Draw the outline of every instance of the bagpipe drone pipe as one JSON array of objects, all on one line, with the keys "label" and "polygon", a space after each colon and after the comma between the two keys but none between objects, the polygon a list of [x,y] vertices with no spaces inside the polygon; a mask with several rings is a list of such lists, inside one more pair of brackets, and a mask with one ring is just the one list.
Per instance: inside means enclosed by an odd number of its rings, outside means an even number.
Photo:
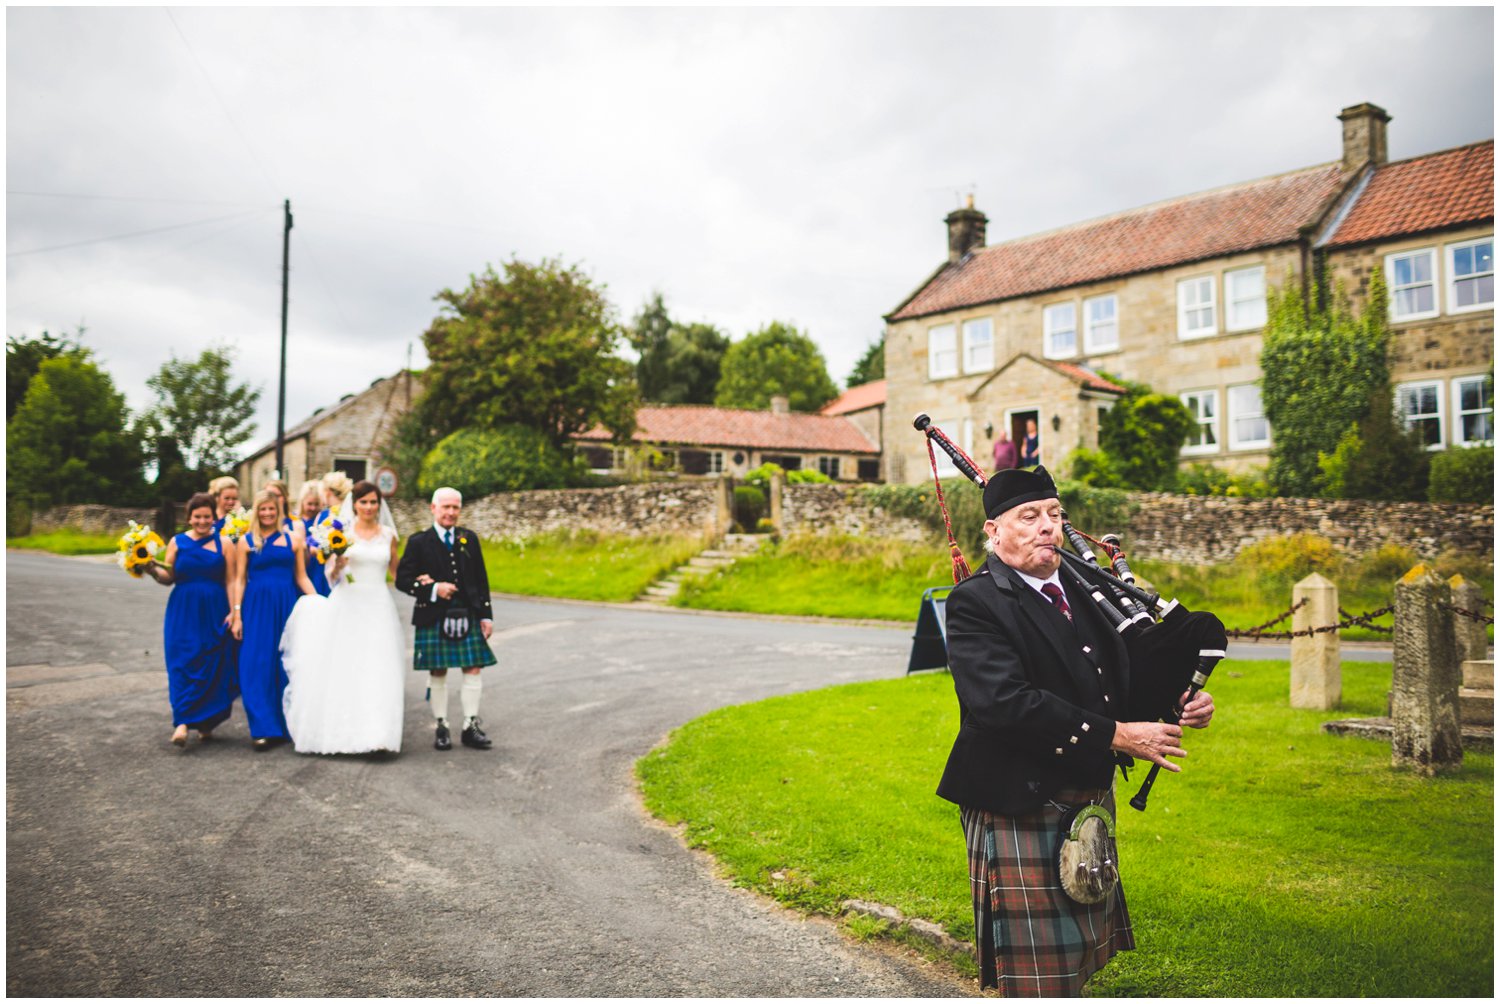
[{"label": "bagpipe drone pipe", "polygon": [[[1062,531],[1073,551],[1058,545],[1061,575],[1091,598],[1096,607],[1124,642],[1132,670],[1132,704],[1155,710],[1163,720],[1176,724],[1181,714],[1180,696],[1186,691],[1189,700],[1203,688],[1217,663],[1226,655],[1227,635],[1221,620],[1211,612],[1194,612],[1139,587],[1116,535],[1110,533],[1096,540],[1076,530],[1063,513]],[[925,434],[953,562],[955,584],[971,574],[955,539],[936,470],[935,448],[943,451],[960,473],[981,488],[989,481],[973,460],[923,414],[916,415],[913,427]],[[1161,766],[1153,764],[1139,792],[1129,804],[1143,811]],[[1089,542],[1097,543],[1109,561],[1109,570],[1101,566]]]}]

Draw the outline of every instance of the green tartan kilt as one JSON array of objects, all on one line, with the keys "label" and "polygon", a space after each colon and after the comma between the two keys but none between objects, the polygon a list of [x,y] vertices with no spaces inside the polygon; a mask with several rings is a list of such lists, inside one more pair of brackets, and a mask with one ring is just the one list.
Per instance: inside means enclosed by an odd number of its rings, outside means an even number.
[{"label": "green tartan kilt", "polygon": [[415,627],[414,656],[414,671],[424,672],[452,668],[471,668],[495,665],[497,661],[480,628],[479,622],[476,618],[471,623],[470,629],[463,639],[455,641],[443,636],[440,625],[422,626]]}]

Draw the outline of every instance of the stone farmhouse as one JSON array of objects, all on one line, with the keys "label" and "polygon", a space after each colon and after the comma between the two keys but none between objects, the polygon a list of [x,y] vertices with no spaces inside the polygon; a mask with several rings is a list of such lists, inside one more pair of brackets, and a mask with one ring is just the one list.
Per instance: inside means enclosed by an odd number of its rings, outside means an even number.
[{"label": "stone farmhouse", "polygon": [[596,473],[630,473],[645,446],[656,452],[651,468],[691,475],[729,475],[737,477],[769,461],[787,470],[815,469],[837,481],[879,480],[880,450],[877,440],[866,433],[857,422],[841,415],[795,413],[789,410],[786,397],[773,397],[770,410],[736,409],[694,405],[642,406],[636,413],[637,428],[630,449],[612,442],[612,433],[600,426],[573,439]]},{"label": "stone farmhouse", "polygon": [[[420,389],[420,375],[404,370],[388,377],[378,379],[362,392],[346,394],[333,406],[316,410],[308,419],[286,430],[283,449],[284,479],[295,494],[303,481],[337,470],[343,471],[353,479],[374,478],[383,465],[382,447],[387,443],[397,421],[407,412]],[[239,462],[234,472],[246,502],[275,475],[276,445],[274,438]]]},{"label": "stone farmhouse", "polygon": [[[987,466],[991,439],[1004,427],[1018,443],[1029,418],[1038,424],[1041,462],[1056,468],[1074,447],[1096,448],[1100,419],[1123,391],[1102,373],[1179,395],[1198,423],[1182,447],[1182,462],[1208,462],[1237,471],[1267,463],[1274,434],[1261,408],[1259,355],[1267,316],[1266,292],[1291,278],[1307,295],[1323,276],[1343,283],[1359,313],[1374,269],[1383,268],[1391,303],[1391,371],[1399,409],[1435,449],[1493,441],[1493,139],[1392,163],[1387,158],[1387,112],[1363,103],[1342,110],[1342,160],[1166,201],[986,247],[987,217],[970,203],[946,216],[949,258],[886,317],[886,398],[896,428],[883,440],[885,480],[914,483],[931,474],[923,437],[904,427],[917,412],[925,412],[968,452]],[[940,474],[953,473],[941,455]]]}]

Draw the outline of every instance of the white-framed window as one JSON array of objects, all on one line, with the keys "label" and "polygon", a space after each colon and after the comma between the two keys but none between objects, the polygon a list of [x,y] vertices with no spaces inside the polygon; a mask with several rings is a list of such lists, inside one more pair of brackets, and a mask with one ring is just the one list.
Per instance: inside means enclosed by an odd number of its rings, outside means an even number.
[{"label": "white-framed window", "polygon": [[1255,384],[1231,385],[1227,390],[1229,449],[1251,449],[1264,448],[1270,446],[1270,425],[1264,414],[1260,387]]},{"label": "white-framed window", "polygon": [[1217,333],[1215,286],[1214,276],[1202,276],[1177,281],[1178,309],[1178,333],[1180,338],[1203,337]]},{"label": "white-framed window", "polygon": [[1481,239],[1446,245],[1448,312],[1457,313],[1494,308],[1493,236]]},{"label": "white-framed window", "polygon": [[1241,331],[1257,329],[1265,326],[1267,318],[1265,271],[1263,265],[1224,272],[1226,331]]},{"label": "white-framed window", "polygon": [[[960,475],[948,454],[945,450],[933,444],[932,448],[936,474],[939,479]],[[934,420],[935,425],[951,438],[961,437],[961,431],[958,418],[954,417]]]},{"label": "white-framed window", "polygon": [[1397,411],[1408,428],[1417,428],[1421,433],[1421,438],[1429,450],[1441,449],[1444,441],[1443,420],[1441,404],[1442,381],[1420,381],[1396,385]]},{"label": "white-framed window", "polygon": [[1194,426],[1189,432],[1181,452],[1185,454],[1198,454],[1217,453],[1219,448],[1217,424],[1218,420],[1217,390],[1200,390],[1183,393],[1181,399],[1194,420]]},{"label": "white-framed window", "polygon": [[1453,412],[1455,419],[1455,442],[1461,446],[1489,445],[1493,443],[1494,435],[1493,408],[1493,376],[1487,374],[1457,378],[1452,382]]},{"label": "white-framed window", "polygon": [[709,451],[708,472],[712,474],[717,474],[722,473],[725,469],[725,456],[723,451]]},{"label": "white-framed window", "polygon": [[1428,248],[1388,255],[1385,259],[1386,275],[1390,293],[1391,320],[1402,321],[1435,317],[1439,313],[1437,300],[1435,272],[1435,249]]},{"label": "white-framed window", "polygon": [[957,376],[959,371],[959,355],[957,343],[957,332],[954,324],[946,324],[929,328],[929,379],[939,379]]},{"label": "white-framed window", "polygon": [[1078,350],[1076,305],[1072,302],[1050,305],[1043,310],[1044,330],[1044,357],[1052,359],[1074,357]]},{"label": "white-framed window", "polygon": [[1086,299],[1084,303],[1085,329],[1084,343],[1085,352],[1091,354],[1112,351],[1119,348],[1118,310],[1118,297],[1112,294]]},{"label": "white-framed window", "polygon": [[840,464],[840,458],[836,456],[820,456],[818,459],[818,466],[819,472],[832,479],[836,480],[839,478]]},{"label": "white-framed window", "polygon": [[963,325],[963,364],[965,373],[986,372],[994,368],[993,322],[989,317],[966,321]]}]

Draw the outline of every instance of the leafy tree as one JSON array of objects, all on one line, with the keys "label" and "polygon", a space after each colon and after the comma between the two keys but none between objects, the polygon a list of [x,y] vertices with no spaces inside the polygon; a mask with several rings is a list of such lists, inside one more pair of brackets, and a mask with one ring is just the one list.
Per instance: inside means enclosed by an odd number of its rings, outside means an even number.
[{"label": "leafy tree", "polygon": [[143,458],[139,439],[128,426],[128,416],[123,397],[106,373],[81,353],[65,353],[42,361],[7,429],[7,495],[36,506],[81,502],[127,504],[141,501]]},{"label": "leafy tree", "polygon": [[32,339],[25,336],[8,338],[6,359],[7,391],[6,404],[8,420],[12,418],[24,397],[29,384],[43,361],[68,355],[87,360],[92,354],[80,344],[85,329],[81,325],[75,336],[55,336],[44,330],[39,337]]},{"label": "leafy tree", "polygon": [[586,468],[565,457],[540,430],[517,425],[508,425],[495,429],[463,429],[441,440],[428,454],[422,465],[418,488],[425,497],[443,486],[453,487],[469,498],[497,492],[566,487],[586,473]]},{"label": "leafy tree", "polygon": [[879,339],[870,344],[864,354],[856,364],[847,381],[846,386],[851,388],[866,383],[884,378],[884,363],[885,339],[883,332]]},{"label": "leafy tree", "polygon": [[1357,425],[1351,425],[1330,453],[1318,453],[1320,491],[1324,497],[1400,501],[1422,501],[1427,495],[1430,459],[1419,430],[1407,428],[1395,412],[1390,387],[1382,384],[1371,396],[1367,412]]},{"label": "leafy tree", "polygon": [[714,404],[724,407],[765,409],[775,395],[785,395],[793,411],[814,412],[837,396],[838,389],[829,376],[824,358],[810,337],[788,324],[774,322],[730,345],[724,356]]},{"label": "leafy tree", "polygon": [[444,307],[423,336],[430,365],[424,373],[422,393],[414,404],[413,437],[433,443],[463,428],[495,429],[517,423],[541,432],[559,449],[573,436],[602,423],[624,441],[633,430],[638,395],[630,364],[614,354],[621,334],[605,295],[576,267],[544,259],[538,266],[512,259],[499,274],[490,266],[462,291],[445,289],[435,297]]},{"label": "leafy tree", "polygon": [[661,294],[656,292],[637,316],[630,330],[630,340],[640,357],[635,369],[642,400],[661,404],[709,404],[713,402],[722,358],[730,343],[728,337],[711,325],[698,323],[684,325],[672,320],[668,314]]},{"label": "leafy tree", "polygon": [[1193,425],[1193,418],[1177,397],[1156,392],[1147,385],[1111,378],[1126,387],[1126,392],[1106,414],[1101,424],[1099,439],[1101,451],[1108,456],[1108,462],[1097,469],[1109,476],[1094,479],[1096,486],[1166,491],[1175,488],[1178,459],[1182,446]]},{"label": "leafy tree", "polygon": [[[156,401],[145,417],[153,439],[171,439],[173,451],[187,470],[203,472],[228,470],[234,463],[238,448],[249,439],[255,428],[253,414],[262,390],[233,380],[233,348],[227,346],[205,349],[196,360],[178,359],[175,355],[145,382],[156,395]],[[169,465],[177,457],[164,456]]]},{"label": "leafy tree", "polygon": [[1268,293],[1268,318],[1261,357],[1263,406],[1276,438],[1267,477],[1280,495],[1311,497],[1317,493],[1321,480],[1319,453],[1333,453],[1346,432],[1368,414],[1372,395],[1388,383],[1387,352],[1389,337],[1386,288],[1380,269],[1371,272],[1368,300],[1362,316],[1355,319],[1341,285],[1311,307],[1305,302],[1291,273],[1281,288]]}]

